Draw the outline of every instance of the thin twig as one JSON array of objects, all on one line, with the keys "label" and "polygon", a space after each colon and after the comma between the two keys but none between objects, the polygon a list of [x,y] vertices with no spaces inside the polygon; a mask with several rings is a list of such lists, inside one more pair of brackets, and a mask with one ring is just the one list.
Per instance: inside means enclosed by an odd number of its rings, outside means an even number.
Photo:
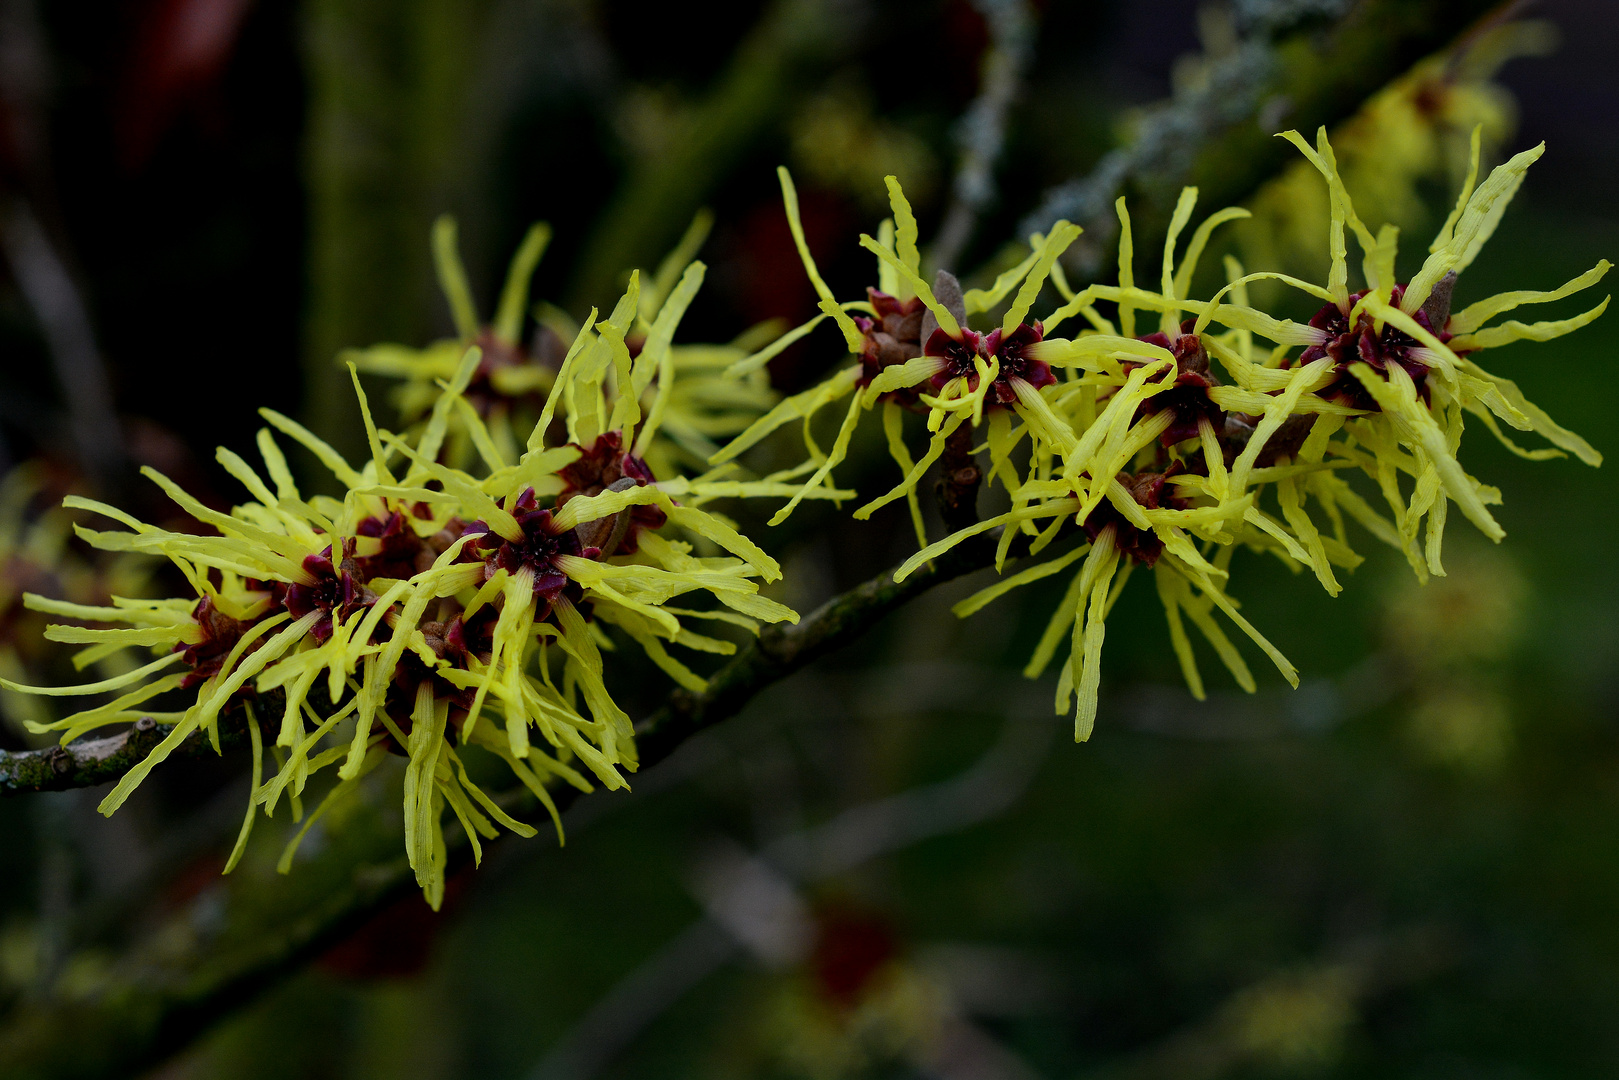
[{"label": "thin twig", "polygon": [[1144,115],[1130,144],[1108,153],[1090,173],[1049,189],[1038,208],[1022,220],[1017,236],[1048,231],[1056,220],[1067,219],[1087,229],[1066,260],[1079,276],[1090,279],[1099,273],[1117,227],[1112,204],[1118,195],[1128,195],[1138,252],[1160,242],[1182,185],[1198,186],[1205,206],[1238,203],[1279,170],[1291,151],[1274,133],[1291,127],[1310,132],[1354,114],[1365,99],[1424,57],[1447,46],[1479,19],[1504,6],[1497,0],[1358,0],[1337,23],[1321,26],[1322,4],[1275,0],[1253,0],[1244,6],[1243,40],[1229,54],[1207,62],[1201,78],[1179,88],[1174,98]]},{"label": "thin twig", "polygon": [[996,198],[995,167],[1004,147],[1008,113],[1034,53],[1036,18],[1029,0],[974,0],[973,4],[989,26],[989,44],[981,61],[981,89],[961,118],[957,134],[961,155],[952,187],[952,197],[930,256],[936,266],[953,270],[970,241],[980,214]]},{"label": "thin twig", "polygon": [[109,381],[95,338],[88,309],[54,244],[24,201],[16,199],[0,224],[0,238],[18,283],[40,324],[69,416],[75,446],[82,466],[106,491],[116,486],[125,460]]},{"label": "thin twig", "polygon": [[948,531],[955,532],[978,523],[977,500],[983,477],[983,473],[972,453],[972,428],[962,424],[948,437],[940,461],[940,476],[935,486],[935,499],[942,519]]},{"label": "thin twig", "polygon": [[[0,751],[0,796],[82,788],[114,782],[142,761],[165,736],[170,728],[146,717],[125,730],[104,738],[80,740],[67,746],[55,746],[29,751]],[[220,724],[221,751],[247,745],[247,730],[241,720]],[[200,731],[176,748],[175,756],[190,757],[213,753],[206,734]]]},{"label": "thin twig", "polygon": [[[837,597],[792,627],[770,627],[714,675],[703,693],[676,692],[668,704],[638,724],[638,746],[642,765],[659,762],[688,737],[737,713],[758,691],[858,636],[894,609],[933,586],[990,564],[994,546],[988,542],[964,543],[897,585],[888,571]],[[146,757],[170,729],[147,718],[114,736],[26,752],[0,752],[0,795],[90,787],[116,781]],[[220,719],[221,750],[248,744],[244,717],[234,714]],[[207,734],[199,731],[181,744],[174,754],[193,757],[212,752]]]},{"label": "thin twig", "polygon": [[990,539],[976,538],[949,551],[898,584],[887,571],[833,599],[794,626],[765,628],[758,640],[710,679],[708,689],[699,695],[676,693],[669,704],[638,725],[638,744],[643,761],[661,760],[689,736],[736,714],[757,692],[854,639],[892,611],[935,586],[992,564],[995,544]]},{"label": "thin twig", "polygon": [[529,1074],[529,1080],[582,1080],[597,1073],[702,979],[745,950],[772,968],[804,961],[804,947],[812,936],[808,903],[798,886],[819,883],[885,854],[995,818],[1015,805],[1035,778],[1057,724],[1048,716],[1012,716],[1006,721],[1000,739],[968,769],[958,775],[849,808],[827,822],[779,837],[755,855],[727,843],[714,845],[701,867],[695,889],[709,911],[624,977],[559,1039]]}]

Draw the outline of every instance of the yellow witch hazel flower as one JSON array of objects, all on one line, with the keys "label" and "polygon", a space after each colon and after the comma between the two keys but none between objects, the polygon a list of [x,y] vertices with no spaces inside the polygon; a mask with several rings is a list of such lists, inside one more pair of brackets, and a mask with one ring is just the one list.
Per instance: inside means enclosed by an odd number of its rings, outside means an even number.
[{"label": "yellow witch hazel flower", "polygon": [[[30,687],[0,680],[8,690],[53,697],[116,693],[114,699],[43,726],[67,742],[88,731],[149,716],[173,725],[161,743],[100,805],[109,815],[184,740],[201,729],[218,743],[220,715],[241,708],[254,750],[254,783],[248,812],[228,869],[241,857],[259,807],[272,814],[284,796],[300,817],[300,798],[313,775],[335,767],[336,781],[281,856],[285,872],[310,825],[392,754],[404,755],[405,848],[426,896],[436,906],[442,896],[446,851],[441,822],[448,807],[478,849],[498,826],[533,835],[471,780],[462,757],[470,744],[496,755],[555,817],[547,783],[620,788],[637,763],[632,723],[608,690],[603,654],[615,626],[683,686],[700,691],[705,681],[669,653],[668,645],[725,655],[734,644],[690,630],[688,621],[724,621],[756,630],[760,622],[797,621],[792,610],[759,595],[759,584],[781,576],[776,562],[722,520],[693,505],[719,494],[753,494],[744,482],[658,481],[633,448],[656,438],[658,403],[643,420],[638,396],[607,393],[594,358],[604,352],[625,386],[635,381],[623,338],[638,309],[637,278],[622,302],[598,328],[593,311],[564,360],[524,451],[507,458],[464,396],[481,358],[468,349],[416,438],[377,429],[355,378],[372,457],[358,470],[296,422],[265,409],[271,428],[311,450],[346,488],[342,500],[302,494],[269,427],[257,435],[265,476],[227,449],[217,456],[252,498],[227,514],[208,509],[154,470],[145,471],[180,507],[219,535],[191,535],[155,528],[100,502],[69,498],[67,505],[112,517],[128,532],[79,532],[97,548],[164,555],[187,577],[196,597],[80,605],[29,595],[28,607],[83,623],[115,623],[119,628],[53,625],[49,638],[83,645],[85,662],[133,647],[163,654],[121,676],[73,687]],[[487,474],[481,478],[439,461],[451,416],[459,412]],[[278,712],[274,777],[262,779],[261,711]],[[547,447],[545,433],[565,397],[571,443]],[[672,600],[707,592],[716,608],[674,607]],[[678,530],[726,554],[699,556]],[[177,708],[157,713],[147,707],[173,698]]]},{"label": "yellow witch hazel flower", "polygon": [[[1332,592],[1338,591],[1328,566],[1359,562],[1347,546],[1280,523],[1258,507],[1260,492],[1269,483],[1287,487],[1320,464],[1285,464],[1261,455],[1268,430],[1254,440],[1256,418],[1243,410],[1265,410],[1275,400],[1254,387],[1261,366],[1246,330],[1213,335],[1181,315],[1206,311],[1207,304],[1186,298],[1191,281],[1214,228],[1247,212],[1230,208],[1211,215],[1194,231],[1178,261],[1176,248],[1195,211],[1196,188],[1183,191],[1166,240],[1158,291],[1136,286],[1131,220],[1122,198],[1117,205],[1120,218],[1119,286],[1093,285],[1076,295],[1058,273],[1052,279],[1067,301],[1040,325],[1046,334],[1077,314],[1089,325],[1071,339],[1043,336],[1026,350],[1031,359],[1068,373],[1045,397],[1061,440],[1036,434],[1033,423],[1009,433],[1014,448],[1026,431],[1034,434],[1022,476],[990,441],[991,475],[1003,477],[1012,508],[927,546],[895,573],[901,580],[929,560],[974,535],[1000,529],[996,565],[1001,569],[1015,546],[1035,562],[955,606],[958,617],[970,615],[1011,590],[1073,569],[1070,581],[1024,673],[1039,677],[1068,636],[1070,653],[1059,674],[1056,705],[1060,713],[1074,703],[1077,739],[1089,738],[1096,716],[1105,620],[1135,567],[1152,570],[1177,657],[1193,694],[1203,697],[1203,684],[1184,622],[1190,620],[1245,689],[1255,689],[1254,676],[1212,613],[1217,609],[1265,653],[1291,683],[1298,679],[1294,667],[1240,612],[1223,588],[1237,544],[1273,551],[1292,566],[1314,566]],[[1286,410],[1346,410],[1329,402],[1302,402],[1286,395]],[[1136,320],[1142,309],[1159,313],[1158,329],[1140,336]],[[1037,558],[1077,534],[1083,537],[1058,556]],[[1117,324],[1096,310],[1097,300],[1117,305]],[[1236,384],[1225,385],[1211,366],[1212,355]]]},{"label": "yellow witch hazel flower", "polygon": [[[1374,535],[1403,551],[1419,578],[1442,573],[1442,539],[1450,501],[1487,537],[1498,542],[1505,534],[1487,508],[1500,500],[1499,492],[1468,475],[1457,460],[1466,415],[1472,414],[1512,452],[1536,460],[1573,454],[1589,465],[1600,465],[1602,455],[1527,400],[1514,382],[1484,370],[1473,358],[1481,351],[1521,340],[1547,341],[1583,327],[1603,313],[1609,298],[1576,317],[1526,324],[1515,319],[1488,326],[1498,316],[1522,306],[1559,300],[1597,284],[1612,266],[1606,260],[1554,290],[1505,292],[1452,311],[1457,280],[1487,242],[1544,144],[1514,156],[1478,184],[1480,131],[1473,134],[1470,170],[1453,211],[1430,246],[1427,259],[1409,283],[1396,280],[1397,229],[1386,225],[1374,236],[1356,213],[1323,129],[1313,150],[1295,131],[1284,134],[1326,179],[1333,207],[1329,238],[1333,266],[1325,289],[1284,275],[1271,275],[1327,303],[1306,325],[1272,319],[1241,304],[1211,303],[1204,317],[1276,341],[1275,368],[1291,372],[1290,389],[1305,380],[1304,393],[1349,407],[1350,415],[1322,414],[1307,439],[1325,453],[1359,467],[1376,482],[1393,515],[1392,526],[1374,516],[1358,515]],[[1350,293],[1345,229],[1354,234],[1362,251],[1366,289]],[[1553,447],[1526,451],[1501,432],[1500,421],[1518,430],[1537,432]],[[1287,358],[1288,346],[1305,346],[1297,357]]]},{"label": "yellow witch hazel flower", "polygon": [[[439,280],[459,335],[418,350],[390,343],[344,353],[360,370],[403,380],[393,398],[406,424],[422,421],[439,398],[441,385],[454,375],[467,348],[478,348],[481,359],[461,397],[505,455],[515,457],[520,450],[515,432],[533,423],[555,381],[567,344],[580,331],[565,312],[542,303],[535,308],[537,326],[528,346],[523,340],[532,276],[551,238],[549,224],[532,225],[511,262],[492,323],[481,323],[458,251],[456,223],[446,215],[435,222],[432,243]],[[693,258],[707,237],[713,219],[705,210],[697,218],[640,294],[635,322],[625,330],[624,342],[633,360],[646,350],[650,363],[637,369],[647,375],[635,391],[645,400],[667,384],[658,439],[642,449],[642,456],[663,476],[702,468],[721,440],[740,432],[777,400],[764,371],[741,381],[722,374],[774,328],[768,323],[752,329],[730,345],[674,345],[674,332],[703,282],[706,266]],[[444,458],[459,467],[474,467],[478,459],[462,409],[451,417]]]},{"label": "yellow witch hazel flower", "polygon": [[[963,292],[952,275],[940,273],[931,289],[920,276],[915,220],[896,181],[889,182],[894,218],[861,244],[878,256],[881,289],[868,289],[868,301],[838,304],[821,280],[802,240],[792,182],[781,172],[789,220],[824,313],[737,367],[749,371],[828,317],[838,322],[859,362],[773,410],[722,452],[728,458],[787,422],[803,417],[813,470],[802,492],[812,494],[842,457],[860,416],[881,400],[891,453],[907,474],[899,487],[855,512],[859,518],[902,495],[908,499],[922,550],[896,573],[897,580],[971,536],[999,529],[998,567],[1013,551],[1036,557],[1079,531],[1089,540],[1017,574],[957,606],[964,617],[1012,588],[1062,572],[1083,559],[1027,670],[1036,677],[1049,665],[1066,633],[1071,637],[1070,658],[1059,677],[1057,708],[1063,712],[1075,701],[1077,737],[1088,738],[1095,718],[1105,616],[1135,566],[1153,568],[1176,650],[1190,686],[1201,697],[1202,683],[1182,618],[1191,620],[1243,686],[1253,690],[1254,677],[1211,613],[1217,608],[1296,682],[1293,665],[1241,615],[1223,588],[1235,543],[1276,551],[1288,564],[1313,566],[1335,593],[1330,566],[1359,562],[1348,546],[1310,531],[1299,535],[1258,508],[1261,486],[1279,480],[1286,487],[1321,464],[1279,465],[1263,453],[1268,429],[1243,453],[1242,442],[1267,420],[1242,413],[1276,408],[1247,330],[1230,330],[1217,338],[1181,318],[1205,313],[1208,305],[1185,298],[1214,228],[1247,212],[1224,209],[1198,225],[1177,261],[1176,250],[1195,209],[1196,189],[1183,192],[1166,244],[1159,292],[1135,286],[1130,218],[1121,199],[1120,284],[1072,292],[1056,260],[1080,233],[1077,227],[1059,222],[1048,236],[1031,237],[1030,254],[986,289]],[[929,545],[925,539],[915,485],[952,437],[969,454],[979,426],[984,427],[990,481],[1004,485],[1012,509]],[[852,393],[845,421],[829,454],[816,447],[807,425],[819,409]],[[900,435],[906,409],[925,413],[931,438],[927,451],[914,461]],[[996,307],[1018,289],[999,326],[981,334],[967,327],[967,316]],[[1043,321],[1028,317],[1048,279],[1066,300]],[[1302,398],[1302,391],[1286,396],[1286,412],[1350,411],[1342,405]],[[1049,336],[1076,315],[1088,325],[1072,341]],[[1234,386],[1223,385],[1210,369],[1211,348],[1233,372]],[[1142,309],[1159,313],[1159,329],[1138,337],[1137,316]],[[1098,300],[1118,306],[1117,325],[1097,311]]]},{"label": "yellow witch hazel flower", "polygon": [[[1135,287],[1129,218],[1121,201],[1120,285],[1090,287],[1070,299],[1046,324],[1080,312],[1093,328],[1068,341],[1048,337],[1029,348],[1035,360],[1084,372],[1051,392],[1050,407],[1079,437],[1074,449],[1048,459],[1036,439],[1022,483],[1007,479],[1013,509],[927,547],[897,572],[898,579],[971,535],[1001,527],[999,566],[1017,538],[1036,556],[1076,524],[1091,542],[1022,570],[956,606],[964,616],[1011,589],[1061,572],[1083,559],[1027,670],[1037,676],[1071,629],[1071,655],[1058,683],[1059,712],[1077,689],[1076,735],[1083,740],[1094,724],[1104,620],[1133,565],[1152,567],[1178,659],[1195,695],[1203,689],[1182,617],[1198,627],[1243,687],[1253,690],[1253,676],[1209,614],[1216,607],[1249,636],[1296,685],[1293,666],[1241,616],[1222,589],[1236,543],[1276,553],[1289,566],[1310,568],[1331,595],[1341,590],[1332,569],[1359,563],[1345,536],[1345,514],[1406,553],[1419,575],[1439,574],[1445,508],[1451,500],[1493,540],[1503,534],[1486,507],[1500,496],[1465,474],[1456,459],[1464,412],[1477,416],[1513,451],[1536,459],[1572,452],[1594,466],[1601,457],[1527,401],[1515,385],[1478,367],[1471,354],[1519,339],[1545,340],[1572,331],[1601,315],[1607,301],[1573,319],[1484,325],[1517,306],[1560,299],[1600,281],[1610,266],[1605,262],[1554,291],[1502,293],[1451,315],[1450,301],[1457,274],[1473,261],[1540,148],[1518,155],[1476,187],[1478,143],[1475,135],[1473,172],[1420,273],[1407,285],[1394,281],[1395,229],[1373,236],[1359,221],[1337,175],[1324,133],[1315,151],[1289,134],[1328,179],[1333,205],[1331,278],[1324,289],[1272,271],[1248,274],[1228,260],[1229,284],[1207,303],[1185,297],[1210,228],[1246,212],[1225,210],[1203,222],[1177,268],[1175,246],[1192,213],[1196,190],[1185,191],[1169,228],[1159,292]],[[1249,305],[1248,284],[1275,278],[1329,303],[1307,326],[1277,319]],[[1336,475],[1355,467],[1374,478],[1394,514],[1391,524]],[[1346,226],[1362,241],[1369,289],[1350,294],[1344,236]],[[1498,421],[1543,434],[1557,449],[1523,451],[1500,433]],[[1160,311],[1160,330],[1136,339],[1135,309]],[[1096,299],[1118,304],[1119,330],[1092,309]],[[1305,510],[1312,496],[1331,522],[1325,533]],[[1273,487],[1281,521],[1259,506]],[[1234,383],[1222,385],[1209,365],[1212,357]]]},{"label": "yellow witch hazel flower", "polygon": [[[1003,463],[1013,444],[1014,417],[1040,442],[1065,445],[1074,441],[1073,432],[1051,410],[1041,391],[1056,381],[1049,368],[1029,351],[1042,337],[1041,324],[1024,322],[1059,256],[1080,234],[1079,227],[1060,221],[1048,237],[1033,237],[1030,254],[986,289],[962,290],[954,275],[940,270],[931,286],[921,277],[917,222],[896,178],[886,178],[893,216],[882,223],[877,238],[862,234],[860,244],[878,258],[878,287],[868,287],[866,300],[839,303],[820,275],[804,239],[796,191],[786,168],[778,170],[789,224],[805,270],[820,299],[821,314],[728,369],[732,375],[747,377],[829,317],[836,323],[857,362],[810,389],[781,402],[709,460],[726,463],[785,425],[801,420],[809,460],[783,477],[810,474],[793,499],[771,520],[773,525],[785,519],[802,499],[832,494],[822,486],[845,456],[861,417],[880,403],[889,451],[905,476],[896,488],[854,512],[861,519],[900,497],[907,498],[920,545],[926,542],[915,486],[959,431],[962,438],[987,421],[992,460]],[[830,450],[822,452],[810,431],[817,413],[848,395],[849,408]],[[905,411],[925,413],[930,439],[926,452],[914,460],[902,437]],[[983,334],[970,329],[967,318],[997,307],[1021,283],[1000,325]]]}]

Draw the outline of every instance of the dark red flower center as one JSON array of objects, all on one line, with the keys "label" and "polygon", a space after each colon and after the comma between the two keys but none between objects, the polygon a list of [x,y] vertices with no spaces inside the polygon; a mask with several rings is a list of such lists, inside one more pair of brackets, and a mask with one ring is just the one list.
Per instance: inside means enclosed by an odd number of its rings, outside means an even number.
[{"label": "dark red flower center", "polygon": [[[1193,332],[1194,322],[1189,320],[1182,324],[1179,334],[1172,340],[1161,331],[1138,339],[1171,351],[1177,363],[1177,376],[1174,386],[1147,399],[1137,410],[1136,420],[1168,409],[1174,413],[1170,425],[1160,437],[1161,444],[1167,446],[1199,436],[1199,420],[1206,416],[1213,424],[1217,434],[1224,428],[1224,412],[1209,398],[1208,389],[1221,384],[1211,370],[1207,352],[1199,336]],[[1139,365],[1133,362],[1123,364],[1126,371]]]},{"label": "dark red flower center", "polygon": [[[642,459],[623,449],[621,435],[617,430],[600,435],[589,449],[581,447],[581,457],[558,472],[566,486],[555,502],[559,510],[575,497],[598,495],[607,490],[624,490],[632,486],[644,486],[654,481],[654,475]],[[603,557],[619,554],[634,554],[638,549],[638,534],[641,529],[659,529],[666,523],[667,515],[656,506],[634,506],[625,511],[579,526],[581,547],[597,549]]]},{"label": "dark red flower center", "polygon": [[570,580],[555,564],[559,555],[589,556],[573,529],[557,529],[553,522],[552,510],[537,508],[533,489],[526,489],[512,509],[522,536],[516,539],[507,539],[494,532],[482,520],[474,523],[465,531],[481,535],[462,552],[462,561],[484,561],[486,581],[501,569],[514,574],[525,569],[533,572],[533,595],[544,601],[541,618],[548,612],[550,603],[569,586]]},{"label": "dark red flower center", "polygon": [[[867,287],[868,298],[875,312],[875,319],[855,314],[854,322],[866,337],[860,358],[862,367],[859,385],[866,386],[884,369],[904,363],[922,354],[921,331],[926,308],[919,298],[901,301],[883,292]],[[913,401],[915,397],[915,388],[904,388],[890,393],[895,400]]]},{"label": "dark red flower center", "polygon": [[[1115,529],[1115,545],[1123,556],[1133,558],[1142,565],[1151,568],[1163,552],[1163,542],[1154,531],[1140,529],[1130,523],[1112,503],[1104,499],[1091,512],[1081,527],[1093,542],[1109,525]],[[1185,509],[1190,503],[1176,494],[1176,487],[1165,482],[1184,470],[1178,461],[1162,472],[1143,471],[1135,474],[1118,473],[1117,478],[1139,505],[1146,509]]]},{"label": "dark red flower center", "polygon": [[[1411,377],[1422,400],[1428,403],[1430,394],[1427,378],[1430,366],[1415,354],[1424,347],[1418,340],[1388,322],[1379,331],[1371,314],[1363,310],[1351,327],[1348,314],[1366,294],[1365,290],[1348,297],[1349,312],[1329,303],[1310,319],[1309,325],[1327,334],[1327,341],[1304,350],[1294,363],[1297,367],[1328,356],[1336,363],[1333,381],[1317,392],[1319,396],[1365,411],[1377,412],[1380,408],[1364,384],[1349,371],[1351,364],[1365,363],[1385,377],[1391,365],[1397,365]],[[1449,290],[1436,288],[1430,302],[1412,316],[1416,322],[1445,343],[1452,336],[1443,329],[1449,320]],[[1407,286],[1395,285],[1390,302],[1398,307]]]},{"label": "dark red flower center", "polygon": [[985,336],[964,328],[960,339],[953,338],[941,329],[934,331],[927,342],[925,354],[942,358],[946,362],[931,381],[935,389],[941,389],[957,377],[967,379],[969,391],[977,391],[979,379],[975,358],[996,359],[999,370],[985,398],[988,405],[1008,406],[1018,400],[1013,380],[1021,380],[1036,389],[1055,383],[1056,379],[1048,364],[1029,355],[1031,347],[1043,339],[1043,328],[1040,322],[1020,324],[1011,334],[1004,335],[998,327]]},{"label": "dark red flower center", "polygon": [[362,546],[371,554],[355,556],[354,561],[363,580],[368,581],[377,578],[405,580],[429,568],[442,547],[437,547],[416,533],[405,514],[395,509],[386,518],[370,517],[363,520],[356,527],[357,536],[368,541]]},{"label": "dark red flower center", "polygon": [[376,602],[377,596],[365,586],[363,574],[353,556],[345,556],[336,567],[331,560],[331,547],[321,553],[308,556],[303,560],[303,569],[312,578],[311,582],[275,586],[275,598],[295,620],[316,612],[320,613],[310,632],[318,642],[325,642],[332,632],[334,618],[345,620]]}]

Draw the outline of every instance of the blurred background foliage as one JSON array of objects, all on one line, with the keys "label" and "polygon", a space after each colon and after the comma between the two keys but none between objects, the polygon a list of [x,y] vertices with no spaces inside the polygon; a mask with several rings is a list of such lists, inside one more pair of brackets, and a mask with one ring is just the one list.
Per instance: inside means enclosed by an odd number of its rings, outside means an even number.
[{"label": "blurred background foliage", "polygon": [[[1418,591],[1403,564],[1374,556],[1337,601],[1300,579],[1248,595],[1248,613],[1307,673],[1297,693],[1270,679],[1252,699],[1226,687],[1195,704],[1180,686],[1153,604],[1122,604],[1111,620],[1101,720],[1090,744],[1069,746],[1045,685],[1017,677],[1050,601],[1034,594],[958,623],[947,611],[972,582],[925,596],[854,648],[790,679],[619,796],[588,799],[570,815],[567,847],[507,841],[434,918],[412,898],[227,1020],[154,1074],[171,1079],[746,1076],[1607,1078],[1619,1068],[1619,571],[1609,553],[1619,522],[1607,479],[1568,462],[1533,465],[1475,440],[1468,466],[1504,489],[1507,544],[1459,549],[1449,577]],[[296,412],[337,441],[358,439],[336,352],[385,340],[417,345],[452,331],[432,273],[428,228],[441,211],[456,214],[475,297],[488,310],[513,248],[534,219],[556,228],[534,291],[576,317],[613,299],[627,266],[652,267],[702,206],[714,210],[709,277],[682,335],[720,341],[767,317],[798,321],[815,311],[780,210],[773,166],[795,170],[810,244],[840,296],[869,276],[853,238],[882,215],[881,176],[900,176],[930,237],[948,221],[969,104],[983,88],[996,3],[785,0],[702,7],[624,0],[134,0],[112,5],[3,0],[5,270],[0,272],[0,559],[0,663],[37,667],[11,602],[48,572],[79,592],[140,589],[130,566],[61,563],[62,525],[36,508],[86,483],[142,499],[117,456],[95,458],[95,432],[116,423],[126,457],[219,490],[211,446],[247,447],[261,404]],[[1537,23],[1411,73],[1337,130],[1362,210],[1423,237],[1444,217],[1468,129],[1482,122],[1493,159],[1545,138],[1550,150],[1467,282],[1470,291],[1549,287],[1619,250],[1619,83],[1610,66],[1619,13],[1607,0],[1545,0]],[[108,822],[79,791],[0,802],[0,1008],[53,981],[95,992],[97,941],[116,942],[128,912],[156,907],[203,924],[244,783],[234,762],[180,764]],[[1259,2],[1056,0],[1030,7],[1030,52],[979,229],[960,241],[964,267],[990,259],[1049,188],[1090,171],[1142,124],[1143,108],[1207,77]],[[1508,374],[1556,418],[1614,454],[1613,334],[1601,327],[1530,350]],[[806,506],[778,542],[803,609],[907,554],[902,516],[863,525]],[[1326,199],[1299,167],[1267,184],[1226,248],[1246,261],[1311,269]],[[829,333],[772,365],[778,387],[798,390],[838,358]],[[30,237],[46,241],[69,288],[49,294]],[[105,373],[101,404],[72,371]]]}]

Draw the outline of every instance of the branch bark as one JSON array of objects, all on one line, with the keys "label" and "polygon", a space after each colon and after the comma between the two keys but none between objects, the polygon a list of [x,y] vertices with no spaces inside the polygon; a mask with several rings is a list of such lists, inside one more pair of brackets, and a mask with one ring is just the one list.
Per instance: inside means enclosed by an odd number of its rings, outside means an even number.
[{"label": "branch bark", "polygon": [[759,691],[856,638],[892,611],[935,586],[993,564],[994,541],[979,536],[952,549],[897,584],[889,570],[832,599],[794,626],[765,628],[757,641],[720,670],[702,694],[676,693],[669,704],[638,725],[638,743],[644,764],[662,760],[687,738],[735,714]]},{"label": "branch bark", "polygon": [[[143,760],[170,729],[146,717],[120,733],[98,739],[78,741],[68,746],[55,745],[32,751],[0,751],[0,796],[81,788],[114,782]],[[247,728],[239,713],[221,720],[220,751],[233,750],[248,744]],[[178,747],[172,757],[195,757],[215,753],[205,733],[198,732]]]},{"label": "branch bark", "polygon": [[[1312,135],[1318,126],[1331,126],[1353,114],[1367,98],[1427,56],[1449,46],[1469,24],[1511,18],[1522,5],[1518,0],[1330,0],[1307,4],[1289,0],[1255,0],[1242,6],[1247,22],[1236,29],[1245,36],[1229,53],[1209,60],[1201,78],[1143,117],[1130,144],[1110,153],[1088,174],[1052,188],[1019,226],[1018,236],[1048,231],[1055,221],[1065,218],[1087,229],[1067,259],[1078,276],[1090,281],[1100,273],[1118,227],[1112,204],[1119,195],[1128,197],[1137,252],[1158,250],[1183,185],[1198,186],[1204,207],[1240,203],[1296,154],[1275,132],[1293,128]],[[1333,22],[1320,17],[1335,7],[1344,14]]]}]

